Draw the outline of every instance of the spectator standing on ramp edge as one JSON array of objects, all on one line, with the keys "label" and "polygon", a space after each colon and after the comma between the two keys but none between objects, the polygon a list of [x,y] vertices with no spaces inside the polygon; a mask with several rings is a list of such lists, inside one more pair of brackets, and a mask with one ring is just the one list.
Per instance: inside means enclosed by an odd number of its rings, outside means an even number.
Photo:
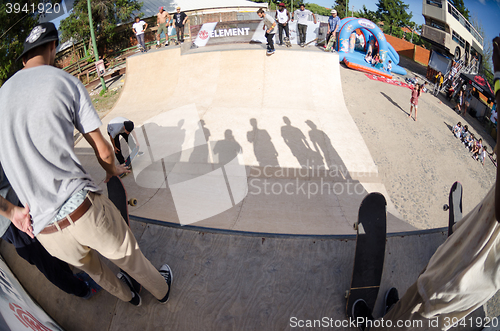
[{"label": "spectator standing on ramp edge", "polygon": [[278,24],[279,41],[279,45],[283,45],[283,31],[285,31],[286,37],[289,41],[289,28],[288,23],[290,20],[290,15],[284,3],[282,1],[279,5],[279,9],[276,12],[275,19],[277,20]]},{"label": "spectator standing on ramp edge", "polygon": [[[334,9],[331,10],[331,15],[328,19],[328,31],[326,40],[325,45],[329,43],[331,37],[333,36],[333,40],[336,44],[338,39],[338,34],[340,26],[340,19],[337,15],[337,11]],[[335,48],[333,49],[336,49],[336,45]]]},{"label": "spectator standing on ramp edge", "polygon": [[170,22],[170,16],[168,12],[164,11],[164,7],[159,7],[159,12],[157,15],[157,23],[158,27],[157,36],[157,47],[161,46],[160,45],[161,33],[164,32],[166,38],[165,42],[165,46],[169,46],[169,40],[168,23],[166,22]]},{"label": "spectator standing on ramp edge", "polygon": [[103,288],[118,298],[137,306],[141,305],[141,298],[132,285],[130,279],[121,272],[117,278],[106,264],[100,261],[99,253],[110,260],[141,284],[161,303],[167,303],[170,294],[172,275],[170,267],[165,263],[158,272],[142,253],[129,227],[114,204],[106,197],[101,194],[101,189],[86,172],[75,153],[73,134],[75,128],[80,131],[95,153],[97,160],[106,173],[105,183],[112,177],[129,171],[123,166],[115,166],[112,147],[103,137],[99,128],[102,124],[86,89],[78,79],[53,66],[58,42],[58,32],[53,23],[47,22],[35,26],[24,43],[24,50],[21,56],[25,68],[6,81],[0,89],[0,104],[9,106],[0,108],[0,161],[7,177],[23,205],[29,207],[31,217],[26,213],[20,217],[11,219],[18,228],[30,235],[34,235],[50,254],[84,271]]},{"label": "spectator standing on ramp edge", "polygon": [[175,27],[177,34],[177,38],[178,42],[183,43],[184,41],[184,32],[185,24],[187,20],[187,15],[183,12],[181,12],[181,8],[177,6],[176,11],[177,12],[173,14],[173,18],[175,23]]},{"label": "spectator standing on ramp edge", "polygon": [[264,18],[264,22],[263,29],[266,30],[265,36],[267,40],[267,52],[268,54],[272,54],[275,52],[273,39],[276,32],[277,26],[275,19],[270,15],[265,13],[265,11],[261,7],[257,12],[257,13],[260,18]]},{"label": "spectator standing on ramp edge", "polygon": [[[374,320],[364,300],[357,300],[353,306],[353,316],[366,322],[357,326],[363,330],[394,330],[398,320],[412,326],[398,327],[397,330],[448,330],[455,323],[468,325],[471,329],[482,326],[465,317],[486,303],[500,288],[499,270],[500,266],[500,169],[497,168],[496,184],[491,188],[482,202],[453,227],[453,233],[434,253],[424,271],[399,300],[396,288],[391,288],[386,295],[386,311],[382,320],[378,320],[379,326],[375,327]],[[500,103],[500,36],[493,39],[494,90],[497,105]],[[500,131],[497,129],[497,141],[500,140]],[[418,321],[422,327],[416,327]],[[393,323],[390,328],[388,321]]]},{"label": "spectator standing on ramp edge", "polygon": [[299,46],[304,47],[306,42],[307,26],[308,19],[309,15],[313,16],[314,22],[316,25],[316,18],[314,14],[310,11],[306,9],[305,10],[305,5],[301,3],[298,8],[292,15],[292,23],[296,17],[297,19],[297,27],[299,39]]},{"label": "spectator standing on ramp edge", "polygon": [[146,52],[145,42],[144,37],[144,33],[148,26],[149,25],[138,17],[135,18],[135,23],[133,24],[132,29],[136,35],[136,38],[141,48],[141,52]]}]

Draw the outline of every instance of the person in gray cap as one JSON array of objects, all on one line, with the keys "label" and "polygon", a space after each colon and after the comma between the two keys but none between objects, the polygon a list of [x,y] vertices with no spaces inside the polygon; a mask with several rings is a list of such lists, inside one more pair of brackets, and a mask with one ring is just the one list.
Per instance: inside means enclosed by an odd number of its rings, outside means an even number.
[{"label": "person in gray cap", "polygon": [[105,183],[112,177],[130,171],[124,166],[115,166],[112,148],[100,132],[101,121],[83,84],[75,77],[53,66],[58,42],[58,33],[53,23],[48,22],[36,25],[24,42],[24,49],[21,55],[24,67],[3,84],[0,90],[0,135],[0,159],[4,172],[22,204],[29,207],[29,212],[11,220],[15,226],[40,242],[51,255],[84,271],[104,289],[120,299],[136,306],[141,305],[141,297],[132,284],[131,279],[121,272],[117,277],[105,263],[101,262],[99,254],[110,260],[141,284],[162,303],[166,303],[170,295],[172,276],[170,267],[165,264],[158,271],[143,255],[129,227],[114,204],[102,194],[102,190],[85,170],[75,152],[73,134],[75,128],[81,133],[93,150],[99,164],[105,171]]}]

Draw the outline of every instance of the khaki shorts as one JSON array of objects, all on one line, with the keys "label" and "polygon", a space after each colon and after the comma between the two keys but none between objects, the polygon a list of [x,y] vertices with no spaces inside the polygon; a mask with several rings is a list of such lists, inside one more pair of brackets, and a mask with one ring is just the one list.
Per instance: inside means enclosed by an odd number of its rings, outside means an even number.
[{"label": "khaki shorts", "polygon": [[158,28],[157,33],[159,35],[161,35],[162,32],[164,32],[166,37],[168,37],[168,28],[166,24],[167,23],[161,23]]}]

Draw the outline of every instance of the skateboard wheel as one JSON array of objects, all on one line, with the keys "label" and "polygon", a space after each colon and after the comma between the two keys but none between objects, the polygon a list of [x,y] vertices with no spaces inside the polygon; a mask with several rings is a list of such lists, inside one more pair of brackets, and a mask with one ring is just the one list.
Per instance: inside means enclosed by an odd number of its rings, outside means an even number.
[{"label": "skateboard wheel", "polygon": [[138,205],[137,204],[137,199],[133,198],[128,201],[129,205],[134,206]]},{"label": "skateboard wheel", "polygon": [[353,229],[357,231],[358,229],[358,222],[355,222],[353,225]]},{"label": "skateboard wheel", "polygon": [[448,211],[449,210],[449,206],[446,204],[444,204],[443,207],[443,211]]},{"label": "skateboard wheel", "polygon": [[348,299],[349,295],[349,290],[346,290],[345,294],[345,298]]}]

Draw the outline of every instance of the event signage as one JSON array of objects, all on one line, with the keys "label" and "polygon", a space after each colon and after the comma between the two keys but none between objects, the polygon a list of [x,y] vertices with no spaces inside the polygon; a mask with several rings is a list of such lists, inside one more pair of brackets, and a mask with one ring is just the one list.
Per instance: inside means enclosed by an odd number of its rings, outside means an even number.
[{"label": "event signage", "polygon": [[213,45],[231,43],[249,43],[252,39],[252,37],[257,28],[262,22],[261,20],[248,20],[244,21],[211,22],[200,25],[192,25],[190,31],[192,36],[196,36],[196,37],[193,43],[196,47],[201,47],[209,45]]},{"label": "event signage", "polygon": [[30,297],[9,269],[3,260],[0,259],[0,330],[22,330],[45,331],[62,331],[63,329],[40,308]]}]

